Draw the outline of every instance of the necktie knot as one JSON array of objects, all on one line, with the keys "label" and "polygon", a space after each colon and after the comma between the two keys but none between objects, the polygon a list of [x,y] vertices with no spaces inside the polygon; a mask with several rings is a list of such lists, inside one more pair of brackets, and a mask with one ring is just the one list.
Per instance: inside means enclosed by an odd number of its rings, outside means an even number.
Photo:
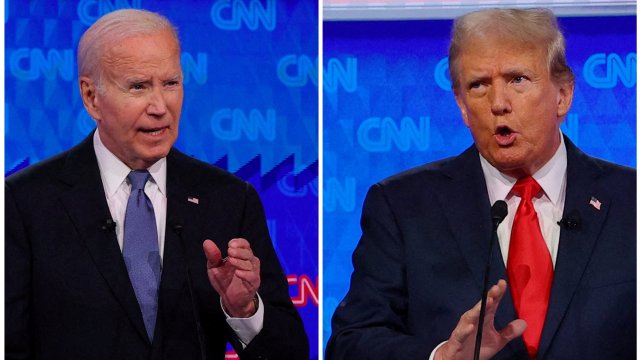
[{"label": "necktie knot", "polygon": [[150,173],[146,170],[134,170],[129,173],[127,177],[131,185],[131,191],[138,190],[144,190],[145,185],[150,177]]},{"label": "necktie knot", "polygon": [[512,188],[512,192],[519,196],[524,200],[529,201],[536,195],[540,192],[542,188],[534,178],[530,176],[524,178],[518,179],[516,183]]}]

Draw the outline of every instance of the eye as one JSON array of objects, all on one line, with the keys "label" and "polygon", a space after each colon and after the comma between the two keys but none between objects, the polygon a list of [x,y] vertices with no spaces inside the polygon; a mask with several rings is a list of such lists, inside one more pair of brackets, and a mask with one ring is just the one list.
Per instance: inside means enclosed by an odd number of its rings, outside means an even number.
[{"label": "eye", "polygon": [[130,89],[136,91],[143,90],[145,89],[145,85],[142,83],[133,83],[130,85]]},{"label": "eye", "polygon": [[481,87],[482,83],[479,81],[474,81],[469,84],[469,89],[479,89]]},{"label": "eye", "polygon": [[175,87],[180,85],[180,81],[178,80],[170,80],[166,82],[165,81],[165,86],[171,87]]},{"label": "eye", "polygon": [[513,83],[518,84],[522,83],[527,80],[528,80],[527,77],[520,75],[519,76],[515,76],[512,80]]}]

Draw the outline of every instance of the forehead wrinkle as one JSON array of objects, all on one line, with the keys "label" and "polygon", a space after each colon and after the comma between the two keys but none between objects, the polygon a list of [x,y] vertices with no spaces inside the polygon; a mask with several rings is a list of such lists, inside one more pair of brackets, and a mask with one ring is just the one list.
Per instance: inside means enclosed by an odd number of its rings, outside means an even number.
[{"label": "forehead wrinkle", "polygon": [[[154,57],[141,59],[138,55],[122,54],[122,51],[114,50],[113,48],[106,52],[102,59],[103,69],[115,75],[120,74],[128,80],[132,79],[139,80],[147,79],[152,76],[148,76],[149,70],[153,71],[162,70],[160,77],[167,78],[181,77],[182,71],[180,64],[179,59],[174,52],[162,57]],[[176,60],[177,64],[172,64]]]},{"label": "forehead wrinkle", "polygon": [[[462,75],[462,69],[470,75],[476,77],[491,73],[497,73],[502,74],[522,72],[535,72],[539,70],[539,66],[545,66],[545,59],[541,49],[530,44],[512,44],[506,43],[495,46],[495,42],[490,42],[491,46],[479,46],[471,47],[460,56],[459,67]],[[487,52],[482,51],[487,48],[494,49]],[[500,49],[503,51],[496,50]]]}]

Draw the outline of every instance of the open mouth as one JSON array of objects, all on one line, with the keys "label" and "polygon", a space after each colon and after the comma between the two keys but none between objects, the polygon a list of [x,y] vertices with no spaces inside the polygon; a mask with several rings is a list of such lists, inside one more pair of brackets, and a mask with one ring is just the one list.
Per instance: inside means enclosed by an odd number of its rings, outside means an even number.
[{"label": "open mouth", "polygon": [[162,128],[158,128],[140,129],[140,131],[146,134],[153,136],[161,135],[167,128],[165,127],[160,127]]},{"label": "open mouth", "polygon": [[509,127],[505,126],[499,126],[496,132],[497,135],[502,136],[506,136],[510,135],[513,132]]},{"label": "open mouth", "polygon": [[507,146],[512,144],[515,140],[516,136],[516,132],[515,132],[510,128],[507,126],[498,126],[495,131],[494,136],[499,145],[503,146]]}]

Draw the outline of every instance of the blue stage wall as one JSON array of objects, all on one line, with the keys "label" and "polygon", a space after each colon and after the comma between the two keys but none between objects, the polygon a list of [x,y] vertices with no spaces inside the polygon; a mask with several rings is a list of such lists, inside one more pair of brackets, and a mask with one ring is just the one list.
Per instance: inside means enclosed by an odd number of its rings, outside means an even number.
[{"label": "blue stage wall", "polygon": [[71,147],[87,136],[96,126],[82,106],[77,83],[76,49],[80,36],[99,16],[118,8],[142,8],[161,13],[177,25],[182,45],[182,62],[185,78],[185,95],[179,139],[176,146],[187,154],[229,170],[255,184],[263,200],[273,241],[289,280],[291,296],[303,317],[310,342],[312,359],[317,359],[318,299],[318,168],[318,94],[317,89],[318,5],[316,0],[287,1],[265,0],[173,1],[131,0],[28,1],[6,0],[5,5],[5,176]]},{"label": "blue stage wall", "polygon": [[[417,165],[458,154],[472,144],[471,135],[463,123],[451,92],[446,59],[452,20],[430,20],[426,21],[397,21],[325,22],[323,33],[324,69],[323,150],[324,221],[323,248],[323,336],[325,344],[330,334],[330,319],[337,305],[347,292],[352,271],[351,254],[361,234],[359,223],[362,202],[369,186],[388,176]],[[592,155],[630,166],[636,167],[636,16],[559,18],[567,39],[567,56],[577,79],[572,109],[561,130],[586,152]]]}]

